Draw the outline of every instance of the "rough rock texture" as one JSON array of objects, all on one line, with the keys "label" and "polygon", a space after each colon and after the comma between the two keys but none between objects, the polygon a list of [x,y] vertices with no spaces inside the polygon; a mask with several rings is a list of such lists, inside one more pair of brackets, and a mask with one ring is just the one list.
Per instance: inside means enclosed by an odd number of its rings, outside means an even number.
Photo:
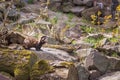
[{"label": "rough rock texture", "polygon": [[81,5],[79,6],[85,5],[90,1],[92,0],[73,0],[73,3],[77,5]]},{"label": "rough rock texture", "polygon": [[112,57],[108,57],[110,63],[109,67],[109,71],[120,71],[120,59],[118,58]]},{"label": "rough rock texture", "polygon": [[67,80],[88,80],[89,74],[89,73],[84,67],[79,64],[75,65],[73,65],[70,67]]},{"label": "rough rock texture", "polygon": [[40,78],[41,76],[50,72],[53,72],[54,71],[50,64],[45,60],[39,60],[36,54],[30,51],[24,50],[14,50],[4,49],[0,49],[0,71],[6,72],[10,74],[12,76],[17,80],[40,80]]},{"label": "rough rock texture", "polygon": [[9,74],[4,72],[0,72],[0,80],[16,80],[13,78],[14,77]]},{"label": "rough rock texture", "polygon": [[93,50],[95,49],[89,48],[87,49],[80,49],[76,51],[77,55],[79,58],[79,59],[83,60],[81,59],[85,60],[85,59],[92,51]]},{"label": "rough rock texture", "polygon": [[37,56],[32,52],[24,50],[19,50],[21,51],[17,50],[13,50],[5,49],[0,49],[0,63],[1,67],[0,65],[0,71],[3,71],[8,73],[15,77],[17,80],[27,80],[31,77],[29,77],[30,75],[29,76],[30,70],[30,69],[37,60]]},{"label": "rough rock texture", "polygon": [[89,71],[90,75],[89,79],[92,80],[97,80],[101,75],[102,74],[98,71],[96,70],[93,70]]},{"label": "rough rock texture", "polygon": [[118,71],[116,72],[106,73],[106,74],[102,76],[97,80],[120,80],[120,71]]},{"label": "rough rock texture", "polygon": [[88,70],[98,70],[102,73],[105,73],[107,70],[109,66],[109,62],[108,58],[103,55],[101,54],[103,53],[101,53],[96,50],[93,51],[86,57],[85,66]]}]

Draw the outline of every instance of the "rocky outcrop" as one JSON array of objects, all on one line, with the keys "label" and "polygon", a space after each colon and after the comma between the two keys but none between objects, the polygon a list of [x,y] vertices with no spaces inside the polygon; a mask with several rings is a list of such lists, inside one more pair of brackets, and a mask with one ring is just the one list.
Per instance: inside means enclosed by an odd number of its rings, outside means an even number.
[{"label": "rocky outcrop", "polygon": [[84,67],[79,64],[75,65],[73,65],[70,67],[67,80],[89,80],[88,77],[89,77],[89,73]]},{"label": "rocky outcrop", "polygon": [[[97,11],[101,11],[100,10],[98,7],[98,6],[93,7],[94,5],[94,0],[64,0],[66,1],[62,0],[51,0],[49,6],[50,9],[56,11],[61,11],[67,13],[72,13],[78,16],[81,16],[86,19],[89,20],[91,19],[90,16],[97,13]],[[103,14],[106,15],[110,14],[110,10],[107,9],[108,6],[110,9],[110,3],[111,5],[110,1],[103,1],[102,2],[104,5],[103,13],[104,12]],[[98,3],[102,1],[99,0],[97,0]],[[100,21],[102,19],[101,17]]]},{"label": "rocky outcrop", "polygon": [[[51,72],[53,72],[53,67],[51,67],[49,63],[47,61],[43,60],[39,60],[36,54],[30,51],[24,50],[16,50],[4,49],[0,49],[1,53],[0,51],[0,71],[8,73],[16,79],[19,80],[40,80],[41,75]],[[0,78],[5,78],[4,76],[0,75]]]},{"label": "rocky outcrop", "polygon": [[95,50],[91,52],[86,58],[85,65],[88,70],[98,70],[102,73],[105,73],[107,70],[109,66],[109,62],[108,58],[103,55],[99,52]]},{"label": "rocky outcrop", "polygon": [[106,74],[102,76],[97,80],[119,80],[120,78],[120,71],[115,72],[107,73]]}]

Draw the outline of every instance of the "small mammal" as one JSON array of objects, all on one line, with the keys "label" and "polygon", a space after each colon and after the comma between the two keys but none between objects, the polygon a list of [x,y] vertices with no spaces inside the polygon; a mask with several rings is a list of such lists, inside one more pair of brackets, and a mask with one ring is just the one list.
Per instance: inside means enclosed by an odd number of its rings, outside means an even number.
[{"label": "small mammal", "polygon": [[38,51],[40,51],[42,46],[44,46],[42,45],[46,43],[46,39],[47,37],[46,36],[42,36],[40,40],[40,41],[35,40],[37,39],[31,38],[26,38],[24,41],[23,46],[25,49],[29,49],[33,47]]}]

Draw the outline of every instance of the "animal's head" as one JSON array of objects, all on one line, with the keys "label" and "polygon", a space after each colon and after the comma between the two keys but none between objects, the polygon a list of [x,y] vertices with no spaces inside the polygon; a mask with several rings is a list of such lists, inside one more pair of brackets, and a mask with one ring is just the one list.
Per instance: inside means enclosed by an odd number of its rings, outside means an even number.
[{"label": "animal's head", "polygon": [[42,36],[40,40],[40,44],[41,43],[43,44],[47,42],[47,36]]}]

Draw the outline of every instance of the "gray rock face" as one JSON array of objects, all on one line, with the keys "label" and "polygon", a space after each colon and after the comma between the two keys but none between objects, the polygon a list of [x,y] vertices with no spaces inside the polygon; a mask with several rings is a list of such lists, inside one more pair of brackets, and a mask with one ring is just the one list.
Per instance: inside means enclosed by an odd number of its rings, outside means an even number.
[{"label": "gray rock face", "polygon": [[110,63],[109,70],[112,71],[120,71],[120,59],[118,58],[112,57],[108,57]]},{"label": "gray rock face", "polygon": [[120,71],[115,72],[109,73],[108,73],[99,78],[98,80],[120,80]]},{"label": "gray rock face", "polygon": [[[93,49],[89,48],[87,49],[80,49],[76,51],[78,58],[82,61],[83,60],[84,61],[86,57],[90,54]],[[84,63],[84,62],[83,61],[83,63]]]},{"label": "gray rock face", "polygon": [[66,80],[88,80],[89,74],[89,72],[83,67],[79,64],[77,65],[71,66],[71,67],[68,74],[68,79]]},{"label": "gray rock face", "polygon": [[100,77],[101,76],[100,72],[96,70],[92,70],[91,72],[90,70],[90,80],[97,80],[99,76]]},{"label": "gray rock face", "polygon": [[87,2],[92,0],[73,0],[73,3],[77,5],[86,5]]},{"label": "gray rock face", "polygon": [[77,15],[77,16],[81,16],[81,12],[86,8],[84,7],[74,7],[70,9],[70,13],[71,12]]},{"label": "gray rock face", "polygon": [[103,73],[105,73],[107,71],[109,64],[109,59],[108,61],[107,57],[104,56],[99,52],[95,50],[91,52],[87,57],[85,63],[85,67],[89,70],[98,70]]}]

